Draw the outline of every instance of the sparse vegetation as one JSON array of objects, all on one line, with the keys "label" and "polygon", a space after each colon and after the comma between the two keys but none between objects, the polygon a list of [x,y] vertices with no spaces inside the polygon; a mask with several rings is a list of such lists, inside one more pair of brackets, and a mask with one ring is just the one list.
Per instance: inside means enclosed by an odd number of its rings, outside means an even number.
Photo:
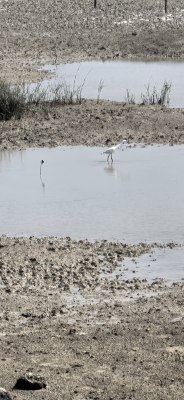
[{"label": "sparse vegetation", "polygon": [[169,103],[169,96],[171,88],[171,83],[169,83],[166,81],[165,81],[162,88],[160,92],[159,93],[155,85],[151,90],[150,85],[149,84],[146,88],[146,92],[145,94],[141,94],[142,102],[143,105],[156,105],[154,104],[163,105],[168,105]]},{"label": "sparse vegetation", "polygon": [[129,91],[127,88],[125,101],[129,104],[135,104],[135,98],[133,94],[129,92]]},{"label": "sparse vegetation", "polygon": [[81,104],[82,100],[82,91],[85,83],[86,77],[83,81],[81,85],[77,86],[76,85],[76,75],[72,86],[64,81],[54,86],[49,86],[49,85],[45,88],[41,88],[41,84],[37,84],[34,89],[30,88],[32,89],[27,88],[26,99],[27,99],[27,103],[31,103],[38,104],[43,102],[47,102],[55,104],[57,103],[63,105]]},{"label": "sparse vegetation", "polygon": [[[170,100],[169,96],[171,89],[171,84],[166,81],[165,81],[160,91],[159,92],[155,85],[151,88],[149,84],[146,87],[146,92],[141,94],[142,105],[168,105]],[[134,95],[127,89],[126,91],[126,95],[125,99],[126,103],[130,104],[134,104],[136,103]]]},{"label": "sparse vegetation", "polygon": [[62,83],[51,89],[51,93],[52,93],[50,102],[51,101],[54,103],[59,103],[63,105],[81,104],[82,100],[82,89],[81,87],[75,88],[76,87],[71,88],[71,86],[66,83]]},{"label": "sparse vegetation", "polygon": [[35,85],[34,90],[33,88],[26,85],[23,85],[25,95],[26,99],[26,103],[28,104],[32,103],[33,104],[39,104],[43,102],[48,101],[48,93],[49,91],[47,86],[47,88],[43,88],[41,87],[41,83],[39,83]]},{"label": "sparse vegetation", "polygon": [[99,102],[101,93],[104,86],[104,81],[102,80],[100,80],[98,88],[97,97],[97,105]]},{"label": "sparse vegetation", "polygon": [[64,82],[53,87],[49,87],[43,88],[39,82],[34,88],[24,84],[20,85],[13,86],[5,81],[0,80],[0,120],[10,120],[13,116],[19,119],[22,115],[24,111],[28,104],[39,104],[45,102],[52,104],[59,104],[63,105],[76,104],[81,104],[82,100],[82,91],[84,86],[85,78],[81,85],[77,86],[75,80],[72,88],[68,83]]},{"label": "sparse vegetation", "polygon": [[[28,104],[34,104],[47,103],[51,105],[58,104],[64,105],[81,104],[82,100],[82,93],[86,78],[83,81],[78,87],[76,84],[76,75],[72,86],[65,82],[58,84],[54,87],[48,86],[44,89],[40,83],[34,86],[28,86],[24,84],[20,85],[12,86],[8,83],[0,80],[0,120],[7,120],[13,117],[20,118]],[[142,104],[145,105],[155,105],[153,104],[164,105],[169,104],[169,95],[171,88],[171,84],[165,81],[160,92],[159,93],[155,86],[151,89],[149,84],[146,88],[146,94],[141,94]],[[129,104],[135,104],[135,97],[127,88],[126,95],[126,102]],[[105,82],[101,80],[97,89],[97,103],[99,103],[101,93]]]}]

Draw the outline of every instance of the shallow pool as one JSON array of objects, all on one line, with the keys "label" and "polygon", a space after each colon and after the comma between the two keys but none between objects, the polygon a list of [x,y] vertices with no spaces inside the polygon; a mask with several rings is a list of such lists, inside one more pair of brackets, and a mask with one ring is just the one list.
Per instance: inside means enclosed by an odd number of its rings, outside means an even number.
[{"label": "shallow pool", "polygon": [[141,94],[146,94],[146,87],[150,85],[150,91],[151,93],[154,86],[155,86],[158,93],[163,86],[164,80],[171,84],[170,101],[169,106],[179,108],[184,106],[184,72],[184,62],[156,62],[112,61],[93,61],[89,62],[85,62],[60,65],[45,65],[42,69],[46,71],[51,71],[54,75],[52,79],[43,81],[40,87],[44,88],[48,86],[53,87],[64,81],[71,86],[72,89],[83,84],[82,97],[93,99],[97,99],[99,85],[101,81],[103,81],[102,90],[100,94],[100,98],[118,101],[127,101],[127,89],[131,97],[132,94],[136,102],[142,102]]},{"label": "shallow pool", "polygon": [[[180,146],[158,146],[127,148],[117,151],[114,156],[114,164],[107,163],[106,156],[101,154],[104,149],[100,148],[74,147],[60,147],[52,149],[31,149],[20,151],[4,151],[0,153],[0,183],[1,187],[0,202],[0,234],[13,235],[31,235],[42,236],[46,235],[69,236],[76,238],[119,240],[127,242],[154,241],[171,241],[184,242],[184,145]],[[44,162],[40,176],[40,162],[43,158]]]},{"label": "shallow pool", "polygon": [[151,253],[147,253],[133,259],[128,257],[124,259],[121,269],[123,272],[123,279],[131,279],[136,278],[145,279],[149,282],[160,279],[164,279],[167,284],[171,284],[176,281],[184,280],[184,262],[183,264],[184,256],[184,247],[176,247],[171,249],[169,248],[158,248],[154,249]]}]

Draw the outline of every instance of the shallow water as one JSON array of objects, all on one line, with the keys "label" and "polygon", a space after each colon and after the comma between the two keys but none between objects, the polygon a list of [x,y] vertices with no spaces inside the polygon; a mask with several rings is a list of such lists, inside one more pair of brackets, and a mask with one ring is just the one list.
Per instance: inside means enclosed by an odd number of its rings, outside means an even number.
[{"label": "shallow water", "polygon": [[82,97],[93,99],[97,99],[99,83],[103,80],[103,88],[99,98],[117,101],[123,101],[127,100],[127,89],[134,97],[136,102],[142,102],[141,95],[146,93],[146,87],[150,84],[150,93],[155,85],[158,93],[163,86],[164,80],[171,84],[170,101],[170,107],[175,107],[177,108],[184,107],[184,72],[184,63],[180,62],[151,62],[117,61],[94,61],[89,62],[75,63],[63,65],[45,65],[42,69],[46,71],[48,70],[54,73],[55,75],[51,80],[43,80],[42,87],[47,87],[48,85],[54,87],[63,80],[73,88],[75,80],[75,86],[77,87],[83,83]]},{"label": "shallow water", "polygon": [[144,279],[146,278],[148,282],[151,282],[158,279],[163,279],[169,284],[174,283],[172,282],[183,280],[184,278],[184,262],[183,264],[184,256],[184,247],[176,247],[172,249],[168,248],[158,248],[153,250],[153,252],[144,254],[139,257],[134,258],[133,260],[128,257],[124,259],[122,268],[124,269],[123,275],[125,279],[129,279],[136,278]]},{"label": "shallow water", "polygon": [[111,273],[103,273],[102,276],[112,280],[116,278],[126,280],[131,280],[135,278],[144,279],[149,283],[163,279],[168,286],[174,282],[184,280],[184,266],[183,262],[184,258],[184,247],[179,247],[177,246],[172,249],[168,247],[164,248],[156,248],[152,251],[144,254],[138,257],[130,258],[132,257],[125,257],[121,265],[120,265]]},{"label": "shallow water", "polygon": [[[77,239],[81,238],[117,240],[134,243],[145,241],[167,242],[172,240],[184,243],[184,145],[180,146],[152,146],[144,148],[137,147],[132,149],[126,148],[122,151],[118,149],[114,156],[114,164],[107,163],[106,156],[101,154],[104,149],[100,148],[74,147],[60,147],[52,149],[31,149],[20,151],[6,151],[0,152],[0,183],[1,187],[0,202],[0,234],[13,235],[28,235],[43,236],[47,235],[70,236]],[[40,162],[43,158],[45,162],[42,167],[42,172],[40,177]]]}]

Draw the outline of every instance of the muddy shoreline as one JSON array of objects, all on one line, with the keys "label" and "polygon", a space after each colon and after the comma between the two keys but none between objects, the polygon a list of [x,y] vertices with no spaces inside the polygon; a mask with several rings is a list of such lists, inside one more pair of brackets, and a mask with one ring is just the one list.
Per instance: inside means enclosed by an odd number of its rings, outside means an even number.
[{"label": "muddy shoreline", "polygon": [[[1,340],[1,364],[0,385],[5,387],[14,399],[32,399],[35,393],[30,390],[26,391],[13,389],[18,378],[27,372],[44,377],[47,387],[36,392],[37,399],[57,399],[60,395],[64,399],[151,399],[169,399],[182,398],[183,392],[184,323],[183,312],[183,283],[176,283],[169,287],[159,280],[150,286],[147,282],[133,279],[120,284],[115,280],[109,281],[100,277],[100,272],[111,271],[127,256],[131,258],[151,250],[160,244],[147,245],[149,244],[129,245],[104,241],[91,243],[86,240],[74,241],[69,238],[60,239],[54,238],[8,238],[3,235],[0,239],[1,293],[0,312]],[[173,248],[176,244],[170,242],[169,247]],[[137,300],[133,299],[136,293]]]},{"label": "muddy shoreline", "polygon": [[84,100],[81,104],[68,106],[43,104],[30,106],[19,120],[13,118],[8,121],[0,121],[0,150],[20,149],[24,149],[32,147],[53,147],[65,145],[108,146],[118,143],[125,139],[130,143],[141,143],[146,145],[155,143],[164,144],[184,144],[184,109],[174,109],[158,106],[129,105],[125,103],[112,102],[100,100],[99,104],[94,100]]}]

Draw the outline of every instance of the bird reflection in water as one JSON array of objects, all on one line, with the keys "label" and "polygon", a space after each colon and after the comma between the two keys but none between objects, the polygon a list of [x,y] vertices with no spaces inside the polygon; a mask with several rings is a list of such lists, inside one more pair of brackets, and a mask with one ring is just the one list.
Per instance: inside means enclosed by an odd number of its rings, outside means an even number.
[{"label": "bird reflection in water", "polygon": [[117,170],[114,168],[113,163],[114,162],[108,162],[108,166],[106,166],[104,167],[104,171],[110,175],[114,176],[116,179],[118,175],[117,174]]},{"label": "bird reflection in water", "polygon": [[40,177],[41,184],[43,191],[45,191],[45,184],[41,176]]}]

